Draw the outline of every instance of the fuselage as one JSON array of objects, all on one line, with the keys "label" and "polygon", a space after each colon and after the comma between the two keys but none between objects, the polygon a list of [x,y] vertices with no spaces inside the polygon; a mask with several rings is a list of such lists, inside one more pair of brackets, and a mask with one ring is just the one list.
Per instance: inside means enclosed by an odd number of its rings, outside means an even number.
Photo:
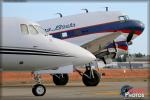
[{"label": "fuselage", "polygon": [[[123,14],[123,13],[116,11],[108,12],[91,12],[83,14],[79,14],[70,16],[65,16],[61,18],[52,19],[40,21],[38,23],[51,35],[56,38],[63,39],[72,43],[79,44],[77,45],[82,45],[100,37],[105,36],[111,34],[115,34],[115,32],[120,32],[127,38],[130,33],[133,33],[133,37],[130,38],[133,39],[138,36],[142,33],[144,29],[144,25],[141,21],[129,19],[128,16]],[[126,40],[121,40],[124,41]]]},{"label": "fuselage", "polygon": [[[115,49],[117,49],[117,51],[118,55],[127,53],[129,44],[133,42],[131,41],[134,39],[142,33],[144,29],[144,25],[141,21],[129,19],[130,18],[126,15],[118,11],[112,11],[104,12],[98,11],[100,12],[92,12],[81,14],[74,15],[70,16],[65,16],[60,18],[50,19],[37,22],[51,35],[56,38],[62,39],[69,42],[76,44],[81,46],[99,38],[113,34],[115,35],[118,32],[122,34],[117,37],[118,38],[113,38],[111,39],[115,41]],[[114,43],[109,43],[105,45],[100,52],[107,51],[107,49],[111,49],[114,50]],[[97,45],[100,45],[100,43],[97,43]]]},{"label": "fuselage", "polygon": [[57,68],[63,66],[72,65],[76,66],[86,64],[96,59],[95,56],[88,51],[78,46],[52,37],[46,34],[46,32],[41,29],[39,25],[33,22],[27,20],[15,18],[3,18],[2,23],[2,42],[0,46],[1,65],[3,69],[20,70],[33,70],[50,69]]}]

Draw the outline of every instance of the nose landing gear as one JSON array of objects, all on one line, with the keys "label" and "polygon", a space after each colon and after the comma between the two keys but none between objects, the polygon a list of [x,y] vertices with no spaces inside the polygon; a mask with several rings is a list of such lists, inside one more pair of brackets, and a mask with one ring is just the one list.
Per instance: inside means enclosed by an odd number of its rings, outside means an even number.
[{"label": "nose landing gear", "polygon": [[32,93],[36,96],[42,96],[46,93],[46,89],[44,85],[40,84],[37,84],[33,86],[32,89]]},{"label": "nose landing gear", "polygon": [[35,80],[36,84],[32,87],[32,91],[33,95],[38,96],[42,96],[46,93],[46,89],[44,85],[41,84],[41,76],[38,74],[31,73],[33,74],[33,79]]}]

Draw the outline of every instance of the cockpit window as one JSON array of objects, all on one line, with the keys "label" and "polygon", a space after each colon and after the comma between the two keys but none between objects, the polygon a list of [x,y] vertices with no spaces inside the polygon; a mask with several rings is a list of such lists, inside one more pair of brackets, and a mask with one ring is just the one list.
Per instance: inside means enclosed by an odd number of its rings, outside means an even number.
[{"label": "cockpit window", "polygon": [[45,33],[47,32],[41,27],[37,25],[34,25],[34,26],[38,32],[43,34],[46,35],[49,33]]},{"label": "cockpit window", "polygon": [[28,27],[30,35],[31,34],[38,34],[39,32],[35,29],[33,25],[29,25]]},{"label": "cockpit window", "polygon": [[26,24],[20,24],[21,32],[27,34],[29,34],[28,28]]},{"label": "cockpit window", "polygon": [[129,20],[129,18],[126,14],[125,16],[119,16],[119,20],[121,21],[125,21]]}]

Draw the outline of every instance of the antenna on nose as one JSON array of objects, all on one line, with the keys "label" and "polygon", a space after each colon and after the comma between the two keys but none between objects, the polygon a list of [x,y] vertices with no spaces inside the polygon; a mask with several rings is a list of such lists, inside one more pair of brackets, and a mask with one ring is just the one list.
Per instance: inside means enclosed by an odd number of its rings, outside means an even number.
[{"label": "antenna on nose", "polygon": [[80,10],[85,10],[86,12],[87,13],[88,13],[88,9],[82,9]]},{"label": "antenna on nose", "polygon": [[60,17],[61,18],[64,16],[60,13],[55,13],[58,14]]},{"label": "antenna on nose", "polygon": [[106,11],[107,13],[108,11],[108,7],[105,7]]}]

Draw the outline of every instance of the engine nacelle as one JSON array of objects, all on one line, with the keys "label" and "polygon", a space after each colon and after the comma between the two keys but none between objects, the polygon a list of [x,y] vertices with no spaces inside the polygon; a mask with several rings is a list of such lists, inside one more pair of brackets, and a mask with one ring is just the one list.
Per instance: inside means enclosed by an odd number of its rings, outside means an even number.
[{"label": "engine nacelle", "polygon": [[96,57],[100,59],[106,64],[107,64],[106,58],[107,59],[113,59],[120,55],[125,54],[128,52],[128,45],[126,41],[117,41],[116,43],[114,40],[112,44],[111,42],[108,46],[107,45],[105,49],[100,52],[94,55],[96,56]]}]

